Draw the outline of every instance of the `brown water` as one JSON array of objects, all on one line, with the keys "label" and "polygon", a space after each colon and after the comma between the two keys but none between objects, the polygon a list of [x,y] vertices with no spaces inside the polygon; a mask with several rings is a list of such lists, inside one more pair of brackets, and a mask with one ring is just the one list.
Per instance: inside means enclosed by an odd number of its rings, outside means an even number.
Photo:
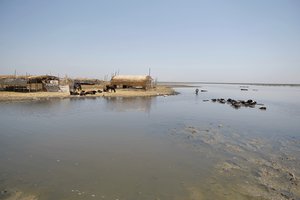
[{"label": "brown water", "polygon": [[[130,199],[279,199],[300,199],[299,181],[300,173],[300,87],[249,86],[249,91],[241,91],[238,85],[202,85],[208,92],[194,95],[194,88],[177,88],[182,93],[176,96],[145,98],[115,98],[71,99],[10,103],[0,103],[0,199]],[[259,110],[258,107],[234,109],[228,105],[202,101],[211,98],[253,99],[268,106],[266,111]]]}]

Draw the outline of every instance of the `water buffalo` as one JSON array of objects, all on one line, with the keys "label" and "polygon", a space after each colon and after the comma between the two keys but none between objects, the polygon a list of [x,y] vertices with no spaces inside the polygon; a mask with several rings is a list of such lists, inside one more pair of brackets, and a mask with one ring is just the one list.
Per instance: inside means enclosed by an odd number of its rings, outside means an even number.
[{"label": "water buffalo", "polygon": [[73,87],[74,91],[78,91],[77,90],[79,91],[82,90],[81,84],[79,83],[74,83]]},{"label": "water buffalo", "polygon": [[116,87],[115,86],[107,85],[106,86],[106,87],[104,91],[107,92],[111,91],[112,93],[112,91],[116,92],[115,88],[116,90]]},{"label": "water buffalo", "polygon": [[70,90],[70,95],[79,95],[79,94],[76,90],[75,92],[71,91]]},{"label": "water buffalo", "polygon": [[89,95],[94,95],[98,92],[94,90],[91,91],[89,91],[85,92],[85,95],[91,94]]}]

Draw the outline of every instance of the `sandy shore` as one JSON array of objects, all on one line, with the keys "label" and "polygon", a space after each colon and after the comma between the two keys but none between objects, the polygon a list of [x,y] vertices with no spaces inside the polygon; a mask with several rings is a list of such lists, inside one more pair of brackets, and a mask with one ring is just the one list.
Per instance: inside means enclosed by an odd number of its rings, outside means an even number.
[{"label": "sandy shore", "polygon": [[[115,93],[114,92],[110,92],[96,93],[95,95],[77,96],[72,96],[68,94],[70,93],[56,92],[37,92],[31,93],[11,92],[1,91],[0,94],[0,101],[16,101],[37,100],[50,99],[61,98],[59,99],[68,98],[79,98],[100,97],[106,96],[117,97],[134,97],[153,96],[172,95],[176,94],[175,90],[169,87],[163,86],[159,86],[155,88],[145,91],[146,90],[136,89],[117,89]],[[89,88],[89,90],[93,90],[93,88]]]}]

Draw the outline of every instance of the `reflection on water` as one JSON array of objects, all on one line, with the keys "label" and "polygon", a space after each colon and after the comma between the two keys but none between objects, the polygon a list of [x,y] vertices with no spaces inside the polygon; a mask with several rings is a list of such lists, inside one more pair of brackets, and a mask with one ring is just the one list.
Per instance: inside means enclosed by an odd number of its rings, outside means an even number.
[{"label": "reflection on water", "polygon": [[[267,199],[299,199],[300,155],[300,137],[299,133],[300,109],[299,97],[300,91],[299,87],[275,87],[249,86],[247,92],[241,91],[239,86],[225,85],[201,85],[201,89],[209,90],[196,96],[193,88],[177,88],[182,93],[178,96],[142,98],[117,98],[71,99],[0,104],[0,199],[115,199]],[[202,101],[213,98],[252,99],[267,106],[267,111],[249,108],[233,109],[229,106]]]},{"label": "reflection on water", "polygon": [[129,110],[135,111],[139,111],[149,113],[151,109],[151,105],[155,102],[155,98],[151,97],[104,97],[106,105],[104,106],[108,109],[112,111],[122,112],[131,111]]}]

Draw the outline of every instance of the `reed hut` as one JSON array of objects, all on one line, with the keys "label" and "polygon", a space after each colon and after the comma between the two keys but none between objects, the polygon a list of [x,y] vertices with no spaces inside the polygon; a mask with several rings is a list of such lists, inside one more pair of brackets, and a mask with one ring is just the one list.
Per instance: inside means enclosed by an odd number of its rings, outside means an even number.
[{"label": "reed hut", "polygon": [[82,78],[76,78],[78,79],[74,79],[73,82],[76,83],[83,85],[98,85],[103,83],[104,82],[98,79],[94,79]]},{"label": "reed hut", "polygon": [[111,78],[111,85],[113,85],[118,88],[139,88],[148,89],[152,87],[152,83],[153,79],[152,80],[151,76],[143,75],[116,75]]},{"label": "reed hut", "polygon": [[26,91],[27,87],[27,82],[28,82],[26,78],[22,76],[18,76],[6,75],[1,75],[0,78],[0,90],[5,91]]},{"label": "reed hut", "polygon": [[39,86],[40,87],[35,90],[39,91],[54,92],[58,92],[59,90],[59,78],[55,76],[45,75],[41,75],[43,76],[32,76],[28,77],[28,83],[30,84],[29,88],[31,89],[37,82]]},{"label": "reed hut", "polygon": [[0,76],[0,90],[8,91],[25,92],[32,92],[43,91],[54,92],[59,91],[59,78],[55,76],[44,75],[40,76],[12,76],[9,75],[5,76]]}]

